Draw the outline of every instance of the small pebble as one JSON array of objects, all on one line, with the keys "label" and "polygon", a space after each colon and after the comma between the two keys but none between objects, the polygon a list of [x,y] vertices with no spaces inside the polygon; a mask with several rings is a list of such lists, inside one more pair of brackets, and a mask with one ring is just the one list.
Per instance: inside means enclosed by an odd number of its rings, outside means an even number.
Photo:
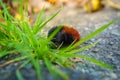
[{"label": "small pebble", "polygon": [[116,74],[115,73],[111,73],[110,77],[111,75],[111,78],[116,79],[118,78]]}]

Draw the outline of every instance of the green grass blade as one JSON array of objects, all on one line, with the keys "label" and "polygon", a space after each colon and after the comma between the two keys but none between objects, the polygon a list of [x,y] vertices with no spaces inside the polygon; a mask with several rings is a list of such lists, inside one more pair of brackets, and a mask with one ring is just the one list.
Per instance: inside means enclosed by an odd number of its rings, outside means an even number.
[{"label": "green grass blade", "polygon": [[57,33],[58,32],[59,32],[62,27],[61,25],[58,27],[57,28],[54,32],[53,30],[52,34],[48,37],[47,41],[49,42],[51,39],[52,41],[52,39]]},{"label": "green grass blade", "polygon": [[46,24],[54,18],[60,11],[59,9],[57,12],[50,17],[40,25],[35,34],[36,34],[41,31],[42,28],[46,26]]},{"label": "green grass blade", "polygon": [[75,53],[83,51],[89,48],[94,47],[98,42],[99,44],[100,40],[97,40],[97,41],[89,45],[82,47],[81,48],[72,50],[73,51],[65,52],[66,53]]},{"label": "green grass blade", "polygon": [[10,14],[8,11],[7,7],[6,7],[5,3],[2,2],[2,0],[0,0],[0,5],[2,6],[3,10],[4,17],[1,18],[4,19],[6,22],[11,21],[14,19]]},{"label": "green grass blade", "polygon": [[44,57],[44,60],[47,67],[50,73],[54,78],[55,79],[57,80],[57,75],[56,74],[60,75],[63,79],[64,77],[64,80],[69,80],[69,77],[64,73],[55,67],[48,59]]},{"label": "green grass blade", "polygon": [[19,70],[16,71],[16,75],[18,79],[19,80],[25,80],[22,76],[20,72],[19,71]]},{"label": "green grass blade", "polygon": [[0,58],[1,58],[7,55],[8,54],[7,51],[1,51],[0,54]]},{"label": "green grass blade", "polygon": [[35,33],[37,33],[37,31],[39,28],[40,24],[44,23],[43,22],[43,17],[42,19],[44,12],[44,8],[42,8],[38,16],[37,17],[37,18],[33,27],[34,34]]},{"label": "green grass blade", "polygon": [[56,54],[54,53],[50,53],[52,57],[53,56],[52,60],[51,58],[51,62],[55,62],[56,63],[60,66],[63,67],[71,68],[72,67],[70,66],[75,64],[63,55],[59,54],[61,53]]},{"label": "green grass blade", "polygon": [[119,20],[114,20],[104,25],[98,29],[91,33],[89,35],[82,39],[77,43],[70,48],[72,49],[87,41],[95,36],[100,33],[111,25],[117,21]]},{"label": "green grass blade", "polygon": [[103,62],[99,60],[86,56],[72,53],[70,54],[71,53],[67,54],[63,54],[64,56],[69,57],[73,57],[74,59],[74,57],[83,59],[87,61],[91,62],[103,68],[110,69],[112,69],[113,71],[114,67]]},{"label": "green grass blade", "polygon": [[24,15],[23,4],[23,0],[18,1],[20,2],[20,6],[19,9],[21,20],[24,20]]},{"label": "green grass blade", "polygon": [[5,5],[2,1],[3,0],[0,0],[0,4],[3,8],[4,14],[4,19],[7,20],[8,12],[8,11]]},{"label": "green grass blade", "polygon": [[20,73],[19,70],[29,63],[31,61],[29,60],[25,61],[16,71],[16,73],[18,80],[25,80]]},{"label": "green grass blade", "polygon": [[41,74],[40,75],[41,71],[41,68],[39,62],[39,60],[37,59],[33,59],[35,58],[31,57],[32,61],[32,63],[36,71],[37,76],[39,80],[43,80],[43,78]]},{"label": "green grass blade", "polygon": [[32,60],[28,59],[30,60],[27,60],[22,64],[21,65],[19,68],[20,70],[22,68],[30,62]]},{"label": "green grass blade", "polygon": [[0,31],[0,40],[6,38],[7,36],[4,32]]}]

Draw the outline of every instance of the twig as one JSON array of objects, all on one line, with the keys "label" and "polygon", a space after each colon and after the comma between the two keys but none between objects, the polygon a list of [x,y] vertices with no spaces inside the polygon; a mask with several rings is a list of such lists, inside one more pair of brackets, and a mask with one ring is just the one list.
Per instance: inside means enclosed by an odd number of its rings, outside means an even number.
[{"label": "twig", "polygon": [[108,4],[112,7],[116,9],[119,9],[120,11],[120,5],[114,3],[110,0],[107,0]]},{"label": "twig", "polygon": [[2,64],[0,64],[0,67],[4,67],[10,64],[10,63],[17,62],[21,60],[23,60],[27,58],[27,56],[25,56],[23,57],[18,58],[11,60],[10,60]]}]

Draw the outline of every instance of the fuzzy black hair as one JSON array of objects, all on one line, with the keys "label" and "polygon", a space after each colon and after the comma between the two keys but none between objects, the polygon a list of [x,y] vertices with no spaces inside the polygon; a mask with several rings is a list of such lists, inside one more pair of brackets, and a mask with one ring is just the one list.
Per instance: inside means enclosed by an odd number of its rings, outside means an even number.
[{"label": "fuzzy black hair", "polygon": [[[63,29],[62,27],[53,38],[51,41],[58,47],[62,46],[60,47],[62,48],[68,46],[75,40],[71,34],[70,33],[66,33]],[[58,27],[57,26],[52,28],[51,28],[48,33],[48,38]]]}]

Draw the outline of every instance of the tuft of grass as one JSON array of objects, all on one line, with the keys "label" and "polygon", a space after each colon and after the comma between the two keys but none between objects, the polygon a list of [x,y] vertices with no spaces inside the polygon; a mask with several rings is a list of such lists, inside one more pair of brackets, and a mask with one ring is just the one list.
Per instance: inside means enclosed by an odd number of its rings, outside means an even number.
[{"label": "tuft of grass", "polygon": [[[4,23],[0,22],[0,59],[8,55],[12,55],[16,54],[19,56],[3,64],[0,64],[0,67],[2,67],[11,63],[18,61],[25,60],[23,64],[16,70],[16,75],[18,78],[18,80],[25,80],[20,73],[20,69],[27,65],[28,63],[32,63],[33,66],[35,70],[39,80],[43,80],[44,79],[41,74],[41,65],[44,64],[45,64],[50,73],[53,77],[55,80],[59,74],[64,80],[69,80],[69,77],[65,73],[58,69],[54,63],[62,67],[66,67],[70,68],[76,63],[74,63],[68,59],[76,57],[81,58],[85,60],[87,60],[101,67],[109,69],[113,69],[113,67],[101,61],[94,59],[90,57],[81,55],[80,54],[76,54],[74,53],[80,52],[87,49],[92,47],[96,45],[99,41],[99,40],[94,43],[83,47],[78,49],[74,49],[75,47],[80,45],[92,38],[107,28],[111,25],[117,21],[115,20],[114,20],[104,25],[87,36],[81,40],[77,43],[73,45],[72,44],[66,48],[62,49],[53,49],[48,45],[51,43],[50,41],[54,36],[60,29],[59,28],[48,38],[45,37],[47,36],[41,36],[38,34],[44,35],[41,31],[46,25],[46,24],[54,18],[60,11],[59,9],[55,14],[54,14],[48,18],[43,17],[44,13],[44,8],[41,10],[33,26],[30,25],[28,17],[29,16],[25,17],[27,15],[23,14],[26,12],[23,9],[23,5],[22,0],[20,0],[20,10],[19,8],[20,14],[20,18],[22,19],[16,19],[12,16],[9,13],[4,3],[0,0],[0,5],[2,5],[3,9],[3,11],[0,11],[1,12],[0,17],[1,18],[4,20]],[[42,61],[42,63],[39,62]]]}]

